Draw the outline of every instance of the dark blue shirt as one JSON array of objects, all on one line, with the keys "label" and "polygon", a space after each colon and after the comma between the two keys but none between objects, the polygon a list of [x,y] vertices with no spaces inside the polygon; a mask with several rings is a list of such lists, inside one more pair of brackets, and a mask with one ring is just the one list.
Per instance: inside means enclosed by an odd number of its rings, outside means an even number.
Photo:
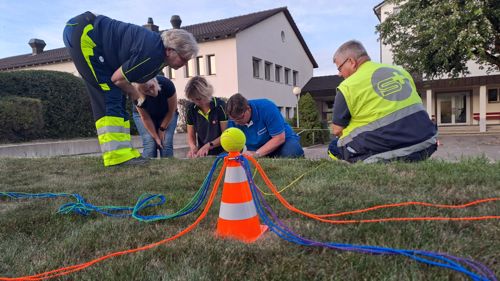
[{"label": "dark blue shirt", "polygon": [[96,48],[100,48],[104,54],[101,62],[110,67],[113,72],[121,66],[124,77],[130,82],[138,82],[143,83],[156,76],[164,65],[165,57],[165,49],[160,34],[139,26],[122,22],[101,15],[96,17],[94,24],[94,29],[88,33],[92,38],[96,40]]},{"label": "dark blue shirt", "polygon": [[267,99],[257,99],[248,101],[252,114],[248,125],[237,125],[233,120],[229,120],[228,127],[235,127],[240,129],[245,133],[247,150],[255,151],[269,141],[273,137],[285,132],[285,139],[294,138],[298,138],[298,136],[284,119],[276,105],[271,101]]},{"label": "dark blue shirt", "polygon": [[[156,97],[146,96],[145,100],[141,106],[141,108],[148,112],[156,126],[157,124],[159,129],[159,126],[168,112],[169,108],[168,100],[176,93],[176,88],[172,81],[162,76],[157,76],[156,78],[158,81],[161,88]],[[135,105],[132,110],[136,111]]]},{"label": "dark blue shirt", "polygon": [[332,119],[333,124],[344,127],[345,129],[349,123],[351,119],[351,115],[348,107],[342,92],[341,91],[337,89],[337,91],[334,102],[333,111],[333,121]]}]

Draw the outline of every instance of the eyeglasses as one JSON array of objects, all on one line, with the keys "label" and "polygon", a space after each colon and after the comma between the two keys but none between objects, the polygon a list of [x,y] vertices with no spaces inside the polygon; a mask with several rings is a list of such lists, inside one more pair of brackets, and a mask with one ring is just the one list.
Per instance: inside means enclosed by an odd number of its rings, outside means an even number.
[{"label": "eyeglasses", "polygon": [[343,63],[341,64],[340,65],[337,69],[338,69],[339,73],[340,72],[343,66],[350,58],[346,58],[348,59],[345,59]]},{"label": "eyeglasses", "polygon": [[247,112],[249,110],[248,108],[238,117],[232,117],[231,115],[231,117],[235,122],[239,122],[244,120]]}]

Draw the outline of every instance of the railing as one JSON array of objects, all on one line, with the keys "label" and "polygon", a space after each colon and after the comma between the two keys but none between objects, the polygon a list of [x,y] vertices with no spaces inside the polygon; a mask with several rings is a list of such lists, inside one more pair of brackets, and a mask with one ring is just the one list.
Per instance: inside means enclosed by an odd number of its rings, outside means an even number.
[{"label": "railing", "polygon": [[[296,133],[300,136],[302,133],[307,132],[312,132],[312,145],[316,144],[315,143],[315,135],[317,131],[321,132],[323,131],[327,131],[331,136],[332,134],[330,129],[305,129],[297,128],[295,127],[294,129],[299,132]],[[299,130],[301,131],[298,131]]]}]

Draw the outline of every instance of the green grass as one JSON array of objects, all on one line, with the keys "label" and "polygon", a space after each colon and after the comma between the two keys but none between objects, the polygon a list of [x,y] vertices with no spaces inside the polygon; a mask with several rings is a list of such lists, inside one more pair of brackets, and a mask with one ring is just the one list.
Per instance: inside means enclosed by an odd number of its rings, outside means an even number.
[{"label": "green grass", "polygon": [[[285,241],[272,233],[267,233],[254,244],[244,244],[236,241],[220,239],[214,237],[221,191],[208,215],[193,231],[174,241],[144,252],[113,258],[63,278],[60,280],[465,280],[464,275],[445,269],[427,266],[403,257],[376,256],[300,246]],[[282,195],[298,208],[320,214],[341,212],[383,204],[407,201],[421,201],[444,204],[459,204],[482,198],[500,197],[500,163],[490,164],[484,159],[476,159],[453,163],[430,161],[415,164],[395,163],[384,165],[348,165],[336,162],[301,160],[278,160],[264,159],[259,161],[276,186],[284,187],[300,175],[309,171],[303,179],[284,191]],[[0,198],[0,278],[29,275],[88,261],[105,254],[151,243],[173,235],[192,223],[200,212],[177,219],[147,223],[129,219],[111,218],[96,214],[87,217],[56,214],[57,208],[68,199],[47,199],[13,200]],[[133,205],[138,196],[145,192],[165,194],[168,201],[163,207],[155,209],[155,213],[167,214],[175,212],[189,201],[202,183],[215,159],[189,160],[167,159],[154,161],[143,167],[119,167],[103,168],[100,158],[82,158],[18,159],[0,159],[0,192],[10,191],[38,193],[43,192],[79,193],[94,205]],[[496,220],[469,222],[394,222],[363,224],[334,225],[317,222],[292,213],[286,209],[272,196],[265,197],[281,218],[295,231],[301,235],[315,240],[442,252],[482,262],[500,276],[500,222]],[[397,216],[479,216],[500,214],[500,202],[492,202],[462,210],[450,210],[420,207],[411,207],[383,210],[345,218],[362,219]],[[262,180],[256,179],[258,186],[269,193]],[[310,171],[321,163],[325,165],[316,170]]]}]

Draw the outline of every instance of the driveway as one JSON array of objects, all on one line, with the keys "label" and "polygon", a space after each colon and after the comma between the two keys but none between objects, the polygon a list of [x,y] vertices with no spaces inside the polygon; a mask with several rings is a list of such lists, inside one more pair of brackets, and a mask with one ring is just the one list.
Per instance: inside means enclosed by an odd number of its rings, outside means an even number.
[{"label": "driveway", "polygon": [[[441,159],[454,162],[466,158],[484,156],[492,161],[500,161],[500,134],[491,134],[487,135],[444,135],[439,137],[440,145],[437,151],[432,155],[431,159]],[[306,158],[313,159],[317,159],[328,158],[327,153],[326,153],[328,145],[319,145],[311,147],[305,149]]]}]

